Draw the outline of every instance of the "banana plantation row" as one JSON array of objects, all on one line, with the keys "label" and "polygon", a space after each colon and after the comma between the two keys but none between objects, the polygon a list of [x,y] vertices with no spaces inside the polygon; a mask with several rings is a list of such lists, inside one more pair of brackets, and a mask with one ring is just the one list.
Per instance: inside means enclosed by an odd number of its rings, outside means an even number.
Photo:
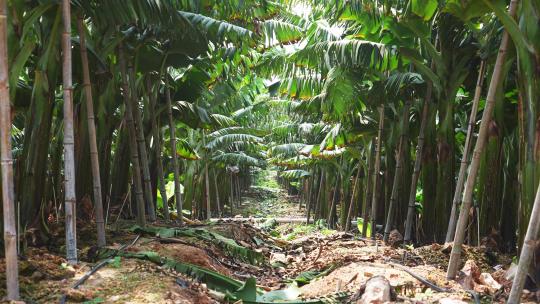
[{"label": "banana plantation row", "polygon": [[480,245],[485,240],[495,240],[499,251],[514,252],[521,246],[520,267],[509,302],[518,303],[526,270],[538,230],[535,196],[540,178],[539,163],[540,28],[540,4],[533,0],[492,1],[488,0],[280,1],[185,1],[181,0],[21,1],[0,0],[0,124],[4,241],[6,252],[8,299],[18,299],[17,250],[22,251],[26,232],[32,229],[46,237],[51,221],[65,220],[67,259],[77,263],[76,227],[87,220],[95,221],[98,246],[106,245],[106,226],[121,217],[133,218],[142,226],[159,218],[181,224],[190,217],[202,219],[232,215],[258,167],[273,166],[279,170],[281,182],[301,195],[308,221],[324,219],[329,226],[350,230],[352,220],[358,219],[361,234],[375,238],[378,224],[385,241],[396,228],[408,243],[454,242],[447,277],[454,278],[460,264],[462,244]]}]

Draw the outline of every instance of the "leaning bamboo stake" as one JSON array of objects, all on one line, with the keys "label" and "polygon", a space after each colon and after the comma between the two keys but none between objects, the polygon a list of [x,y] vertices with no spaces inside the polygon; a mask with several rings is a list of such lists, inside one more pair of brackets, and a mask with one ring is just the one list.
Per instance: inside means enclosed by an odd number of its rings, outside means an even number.
[{"label": "leaning bamboo stake", "polygon": [[[456,276],[461,256],[462,246],[464,241],[466,229],[468,223],[469,210],[472,204],[472,199],[474,188],[476,178],[480,164],[480,157],[487,140],[488,128],[491,119],[495,104],[495,100],[497,88],[500,84],[508,46],[510,38],[506,30],[504,31],[502,39],[487,95],[486,102],[479,130],[479,134],[475,146],[470,167],[465,186],[461,210],[459,216],[449,263],[447,271],[447,278],[452,279]],[[516,13],[518,0],[511,0],[509,8],[509,14],[513,19]]]},{"label": "leaning bamboo stake", "polygon": [[131,97],[128,82],[128,77],[124,52],[122,43],[121,45],[120,43],[118,53],[118,58],[122,81],[122,88],[125,107],[125,118],[128,131],[129,139],[130,154],[132,166],[132,174],[135,187],[135,195],[137,207],[137,223],[141,226],[146,226],[145,207],[141,177],[139,154],[138,152],[136,135],[135,124],[133,120],[132,104],[130,100]]},{"label": "leaning bamboo stake", "polygon": [[73,105],[72,94],[73,90],[72,83],[72,62],[71,39],[71,23],[70,0],[62,0],[62,7],[63,26],[62,41],[63,74],[64,124],[64,155],[65,201],[66,253],[68,263],[73,264],[77,263],[76,221],[76,201],[75,178],[74,138],[73,117]]},{"label": "leaning bamboo stake", "polygon": [[135,74],[132,66],[128,64],[129,83],[132,90],[131,92],[132,112],[135,125],[137,140],[137,146],[139,150],[139,154],[140,164],[142,171],[144,195],[148,209],[148,217],[151,222],[156,221],[156,216],[153,198],[149,165],[148,156],[144,132],[144,127],[140,110],[135,81]]},{"label": "leaning bamboo stake", "polygon": [[359,183],[358,185],[360,174],[362,169],[360,163],[358,165],[356,177],[355,177],[353,189],[350,202],[345,225],[345,231],[349,231],[350,229],[354,208],[355,198],[356,196],[361,197],[361,195],[358,195],[357,190],[359,187]]},{"label": "leaning bamboo stake", "polygon": [[403,173],[403,166],[405,151],[407,145],[409,124],[409,113],[410,103],[406,102],[404,106],[403,111],[401,127],[401,132],[398,147],[398,153],[396,161],[396,165],[392,189],[387,216],[383,239],[384,242],[387,242],[389,238],[390,232],[392,228],[394,220],[394,209],[396,208],[399,185],[401,184],[401,180]]},{"label": "leaning bamboo stake", "polygon": [[[177,217],[179,224],[183,224],[183,219],[182,212],[183,204],[181,192],[180,187],[180,175],[179,170],[178,157],[176,151],[176,138],[175,131],[176,127],[173,119],[172,110],[172,105],[170,93],[170,89],[167,84],[166,88],[166,92],[167,110],[169,118],[170,139],[174,173],[175,194],[175,198],[177,210]],[[231,209],[232,211],[232,204]]]},{"label": "leaning bamboo stake", "polygon": [[92,173],[93,183],[94,203],[96,219],[97,233],[97,244],[101,247],[106,245],[105,228],[105,223],[103,213],[103,205],[101,185],[99,159],[96,135],[95,118],[94,113],[92,91],[90,77],[84,24],[82,16],[78,16],[78,28],[80,43],[80,51],[83,75],[83,85],[86,103],[87,119],[89,138],[90,153]]},{"label": "leaning bamboo stake", "polygon": [[510,304],[515,304],[520,303],[521,295],[529,269],[537,247],[538,241],[538,234],[540,230],[540,184],[539,186],[536,195],[530,219],[523,245],[521,251],[517,271],[515,275],[507,303]]},{"label": "leaning bamboo stake", "polygon": [[164,176],[163,170],[161,150],[162,149],[161,142],[159,127],[157,121],[155,110],[157,106],[156,96],[152,90],[151,80],[149,76],[147,79],[147,93],[149,97],[150,109],[151,122],[152,134],[155,147],[156,159],[156,166],[158,178],[158,187],[161,195],[163,206],[163,214],[166,221],[170,221],[170,216],[168,206],[168,201],[163,174]]},{"label": "leaning bamboo stake", "polygon": [[378,182],[380,170],[381,162],[382,138],[384,126],[384,106],[382,105],[378,107],[379,115],[379,124],[377,141],[375,161],[375,167],[373,173],[373,184],[371,218],[371,225],[372,229],[371,234],[372,239],[375,240],[376,222],[378,203],[379,194],[378,193]]},{"label": "leaning bamboo stake", "polygon": [[7,300],[19,300],[19,294],[18,271],[17,250],[17,236],[15,216],[14,190],[13,177],[13,161],[11,147],[11,111],[9,93],[9,80],[8,61],[7,38],[7,13],[6,0],[0,0],[0,173],[2,180],[1,187],[3,207],[4,236],[5,258],[6,267],[5,271],[7,295]]},{"label": "leaning bamboo stake", "polygon": [[451,242],[454,237],[455,228],[457,217],[457,212],[461,197],[464,185],[465,174],[469,164],[469,155],[472,143],[475,123],[479,102],[481,96],[485,69],[485,62],[484,59],[481,63],[477,80],[475,92],[471,112],[469,118],[467,134],[466,138],[458,177],[449,221],[445,242]]},{"label": "leaning bamboo stake", "polygon": [[405,227],[404,242],[410,242],[412,238],[412,229],[416,208],[416,191],[420,173],[423,155],[425,139],[425,130],[427,122],[432,93],[432,82],[428,83],[428,84],[422,112],[421,122],[416,150],[416,155],[410,189],[409,195],[407,215]]}]

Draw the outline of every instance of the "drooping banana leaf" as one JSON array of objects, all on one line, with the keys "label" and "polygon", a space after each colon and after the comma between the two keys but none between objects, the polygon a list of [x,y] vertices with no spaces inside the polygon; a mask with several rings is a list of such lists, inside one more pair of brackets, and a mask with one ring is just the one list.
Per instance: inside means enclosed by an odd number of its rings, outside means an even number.
[{"label": "drooping banana leaf", "polygon": [[151,234],[160,237],[168,238],[177,237],[191,237],[210,242],[224,250],[225,254],[232,257],[238,258],[243,261],[255,265],[262,264],[264,261],[264,256],[262,253],[254,251],[238,244],[233,239],[227,238],[217,233],[201,228],[171,228],[151,227],[151,226],[143,228],[139,226],[134,226],[131,230],[137,233]]},{"label": "drooping banana leaf", "polygon": [[264,293],[256,287],[256,279],[250,278],[244,283],[214,271],[195,265],[178,261],[172,259],[159,256],[156,252],[149,251],[135,252],[126,252],[115,249],[105,248],[101,248],[99,254],[99,258],[107,258],[115,255],[127,258],[135,258],[149,261],[164,267],[173,269],[206,284],[208,288],[225,294],[225,299],[230,302],[235,302],[240,301],[247,304],[267,304],[276,303],[299,304],[313,304],[342,303],[342,300],[350,296],[346,293],[340,293],[325,297],[307,300],[296,299],[299,295],[298,291],[292,288]]}]

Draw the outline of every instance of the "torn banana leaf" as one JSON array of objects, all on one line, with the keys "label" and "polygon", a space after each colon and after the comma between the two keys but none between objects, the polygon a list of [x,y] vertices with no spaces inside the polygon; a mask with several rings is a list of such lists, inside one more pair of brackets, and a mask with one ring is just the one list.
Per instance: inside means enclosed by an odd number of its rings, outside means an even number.
[{"label": "torn banana leaf", "polygon": [[299,304],[320,304],[343,303],[343,300],[349,296],[347,293],[338,293],[330,296],[314,299],[303,300],[297,298],[300,294],[296,286],[285,289],[263,293],[261,289],[257,288],[255,278],[250,278],[244,283],[211,270],[195,265],[178,261],[168,258],[159,256],[156,252],[147,251],[141,252],[125,252],[114,249],[106,248],[101,248],[99,254],[99,258],[107,258],[115,255],[127,258],[133,258],[147,260],[163,267],[173,269],[178,272],[182,273],[195,279],[200,282],[205,283],[209,289],[224,293],[226,301],[235,302],[239,302],[247,304],[267,304],[276,303]]},{"label": "torn banana leaf", "polygon": [[236,258],[253,265],[258,265],[264,263],[264,256],[262,253],[254,251],[238,244],[235,240],[225,237],[217,233],[201,228],[174,228],[146,227],[134,226],[131,230],[136,233],[149,234],[154,235],[157,237],[169,238],[178,237],[191,237],[210,242],[218,246],[229,256]]}]

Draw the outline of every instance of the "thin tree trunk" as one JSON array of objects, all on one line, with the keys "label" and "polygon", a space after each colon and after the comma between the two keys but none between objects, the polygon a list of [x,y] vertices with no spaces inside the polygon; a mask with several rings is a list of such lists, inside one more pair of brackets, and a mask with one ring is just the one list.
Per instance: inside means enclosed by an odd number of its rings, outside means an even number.
[{"label": "thin tree trunk", "polygon": [[522,291],[524,286],[527,275],[529,272],[529,268],[534,257],[538,242],[538,234],[540,230],[540,185],[537,190],[536,196],[527,230],[521,251],[517,271],[515,275],[507,303],[512,304],[520,303]]},{"label": "thin tree trunk", "polygon": [[[355,177],[353,189],[349,206],[345,227],[345,231],[349,231],[350,229],[351,222],[352,218],[353,215],[352,215],[354,208],[355,197],[357,194],[357,189],[359,185],[358,185],[361,169],[361,167],[360,162],[358,165],[356,177]],[[360,197],[360,195],[357,196]]]},{"label": "thin tree trunk", "polygon": [[391,196],[390,199],[383,239],[384,242],[387,242],[393,225],[394,219],[394,209],[396,209],[397,199],[399,187],[401,183],[401,179],[403,174],[403,170],[405,153],[405,149],[408,145],[407,146],[409,123],[409,113],[410,103],[406,102],[403,109],[400,140],[399,141],[398,153],[397,157]]},{"label": "thin tree trunk", "polygon": [[315,202],[312,198],[316,195],[314,194],[316,179],[315,170],[313,170],[313,175],[311,179],[310,196],[309,194],[310,200],[305,208],[307,208],[306,213],[306,224],[309,224],[310,217],[313,203]]},{"label": "thin tree trunk", "polygon": [[166,92],[167,110],[169,118],[170,139],[171,143],[171,149],[173,164],[174,174],[175,194],[175,198],[177,210],[177,216],[179,224],[182,225],[183,223],[183,204],[181,191],[180,186],[180,175],[179,170],[178,157],[176,151],[176,126],[173,119],[172,110],[172,103],[170,93],[170,89],[167,85]]},{"label": "thin tree trunk", "polygon": [[339,173],[337,174],[336,175],[336,181],[331,204],[329,213],[327,217],[327,223],[330,229],[335,227],[335,219],[334,215],[335,213],[340,190],[341,178]]},{"label": "thin tree trunk", "polygon": [[378,190],[378,182],[380,170],[381,160],[382,138],[384,126],[384,106],[380,105],[378,109],[379,113],[379,125],[377,141],[375,160],[375,165],[373,173],[373,189],[372,196],[371,225],[372,229],[371,234],[373,240],[375,240],[376,230],[376,220],[378,204],[378,197],[379,199]]},{"label": "thin tree trunk", "polygon": [[[211,218],[211,205],[210,188],[210,184],[208,170],[208,159],[206,159],[205,164],[204,170],[205,178],[205,183],[206,203],[206,217],[209,221]],[[204,129],[202,132],[203,142],[203,146],[206,146],[206,135]],[[209,154],[208,152],[210,151],[207,151],[207,156],[206,154],[207,158]]]},{"label": "thin tree trunk", "polygon": [[375,144],[376,146],[375,137],[371,141],[369,160],[367,176],[367,180],[366,187],[367,192],[365,198],[362,211],[362,217],[363,221],[362,230],[362,236],[367,238],[367,229],[369,221],[368,222],[369,207],[370,199],[372,195],[373,187],[372,185],[373,181],[373,176],[375,156]]},{"label": "thin tree trunk", "polygon": [[63,75],[64,123],[64,150],[65,206],[66,245],[66,257],[69,264],[77,264],[76,220],[76,199],[75,176],[74,139],[73,119],[72,80],[72,63],[71,40],[71,22],[70,1],[63,0],[62,5],[63,26],[62,41]]},{"label": "thin tree trunk", "polygon": [[457,217],[457,212],[463,190],[465,176],[469,163],[469,155],[473,138],[475,121],[478,109],[478,106],[482,91],[483,81],[485,70],[485,61],[482,61],[480,67],[473,102],[468,124],[468,128],[460,168],[455,191],[453,201],[445,242],[451,242],[454,237],[454,235]]},{"label": "thin tree trunk", "polygon": [[314,210],[314,222],[317,220],[320,214],[320,210],[322,205],[323,196],[325,180],[325,173],[321,168],[321,177],[320,179],[318,193],[316,203]]},{"label": "thin tree trunk", "polygon": [[214,180],[214,184],[216,195],[216,202],[218,213],[218,217],[221,218],[222,216],[221,206],[220,201],[219,190],[217,182],[217,173],[215,169],[213,174]]},{"label": "thin tree trunk", "polygon": [[142,186],[140,166],[135,126],[133,119],[133,112],[131,98],[128,83],[125,57],[122,43],[120,44],[118,53],[119,64],[122,80],[122,85],[123,97],[125,105],[125,118],[128,131],[131,161],[132,165],[132,173],[135,190],[135,196],[137,207],[137,223],[141,226],[146,226],[145,210],[145,206]]},{"label": "thin tree trunk", "polygon": [[138,101],[135,79],[135,74],[132,66],[128,63],[129,82],[131,91],[132,112],[135,124],[137,140],[137,146],[140,154],[140,162],[143,178],[144,192],[144,196],[146,200],[146,204],[148,207],[148,216],[150,221],[152,222],[156,220],[156,214],[153,200],[151,180],[149,166],[148,156],[144,133],[144,127]]},{"label": "thin tree trunk", "polygon": [[99,247],[106,246],[105,225],[103,211],[103,205],[100,173],[99,156],[96,135],[95,118],[94,113],[92,91],[89,68],[84,25],[82,16],[79,16],[78,21],[78,28],[80,40],[80,50],[83,75],[83,84],[86,103],[88,131],[89,135],[89,142],[93,183],[94,201],[97,230],[97,243]]},{"label": "thin tree trunk", "polygon": [[416,191],[421,169],[424,148],[425,136],[425,131],[427,123],[430,103],[431,103],[432,91],[432,83],[429,81],[423,107],[421,119],[421,122],[416,150],[416,155],[410,189],[409,195],[407,215],[405,227],[404,242],[409,242],[412,238],[412,230],[416,209]]},{"label": "thin tree trunk", "polygon": [[234,193],[233,178],[233,174],[231,171],[229,175],[230,193],[230,202],[231,216],[233,216],[233,211],[234,199]]},{"label": "thin tree trunk", "polygon": [[[459,216],[447,272],[447,278],[452,279],[456,276],[461,256],[462,247],[468,222],[469,210],[472,204],[472,199],[474,188],[476,178],[480,164],[480,157],[485,145],[487,138],[489,126],[494,108],[497,88],[500,84],[508,46],[510,37],[505,29],[499,50],[486,99],[486,104],[484,110],[474,151],[465,186],[461,210]],[[514,18],[517,8],[518,0],[511,0],[509,8],[509,15]]]},{"label": "thin tree trunk", "polygon": [[240,178],[239,174],[236,174],[235,184],[236,186],[238,198],[237,203],[239,204],[236,206],[241,207],[242,202],[241,200],[242,198],[241,193],[240,182]]},{"label": "thin tree trunk", "polygon": [[169,222],[170,218],[168,204],[168,199],[165,185],[162,161],[161,148],[160,128],[157,121],[156,116],[155,110],[157,106],[156,97],[153,91],[150,76],[147,79],[147,90],[149,98],[152,129],[153,138],[155,147],[156,159],[156,163],[158,179],[158,187],[162,198],[164,219]]},{"label": "thin tree trunk", "polygon": [[6,269],[5,271],[7,294],[7,300],[19,300],[19,294],[18,271],[17,250],[17,234],[15,216],[13,161],[11,147],[11,111],[9,91],[8,55],[7,44],[7,13],[6,0],[0,0],[0,174],[2,179],[1,188],[3,207],[4,239]]}]

